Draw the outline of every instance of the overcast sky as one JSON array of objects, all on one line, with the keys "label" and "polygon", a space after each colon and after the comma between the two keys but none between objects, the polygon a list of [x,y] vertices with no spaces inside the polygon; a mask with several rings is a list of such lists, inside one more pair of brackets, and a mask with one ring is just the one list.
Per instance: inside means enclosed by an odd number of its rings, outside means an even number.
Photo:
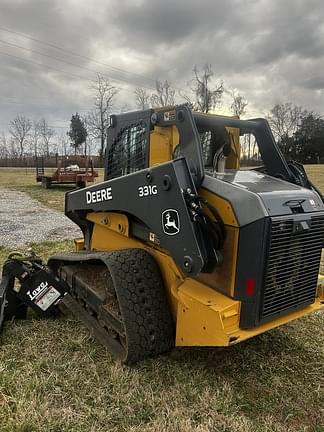
[{"label": "overcast sky", "polygon": [[84,113],[92,107],[91,84],[97,72],[112,80],[113,85],[121,89],[116,104],[116,112],[126,105],[130,110],[135,108],[133,90],[137,86],[153,89],[155,79],[168,80],[179,89],[185,89],[192,76],[193,66],[209,63],[213,66],[216,81],[223,80],[227,87],[236,88],[249,101],[248,116],[265,115],[275,103],[289,101],[324,115],[323,94],[324,80],[324,0],[159,0],[0,0],[0,131],[6,130],[11,119],[22,112],[33,120],[43,116],[58,130],[64,131],[73,112]]}]

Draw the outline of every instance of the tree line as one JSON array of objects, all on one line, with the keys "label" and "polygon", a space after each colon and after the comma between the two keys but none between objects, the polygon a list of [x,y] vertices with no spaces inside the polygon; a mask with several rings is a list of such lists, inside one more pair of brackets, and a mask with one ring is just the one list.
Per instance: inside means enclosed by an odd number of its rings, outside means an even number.
[{"label": "tree line", "polygon": [[281,149],[286,159],[296,160],[303,163],[317,163],[324,162],[324,120],[320,115],[312,111],[305,110],[301,106],[295,105],[290,102],[277,104],[271,109],[268,120],[274,134],[277,142]]},{"label": "tree line", "polygon": [[[248,102],[236,89],[226,89],[222,81],[214,79],[214,73],[211,65],[207,64],[199,69],[196,65],[193,70],[193,77],[188,84],[188,93],[181,89],[178,90],[171,85],[168,80],[162,81],[156,80],[155,85],[155,90],[150,93],[147,89],[139,87],[135,88],[134,93],[134,102],[138,110],[143,110],[153,107],[163,107],[172,106],[181,103],[186,103],[194,110],[207,113],[216,109],[221,106],[223,94],[226,93],[230,96],[232,102],[229,108],[233,115],[240,116],[245,115]],[[92,86],[94,97],[94,109],[82,117],[77,113],[72,116],[70,128],[68,134],[71,140],[71,144],[76,151],[83,146],[86,147],[89,137],[99,143],[99,154],[102,158],[104,152],[110,115],[112,112],[119,90],[107,80],[98,75],[96,84]],[[128,111],[128,106],[126,105],[121,111]]]},{"label": "tree line", "polygon": [[[0,132],[0,158],[9,157],[17,157],[40,155],[79,153],[89,154],[94,151],[103,157],[106,143],[110,115],[114,112],[119,91],[111,82],[100,75],[98,75],[91,88],[93,99],[92,109],[83,116],[76,112],[71,116],[69,130],[65,133],[58,135],[54,128],[50,126],[45,118],[35,121],[22,114],[17,115],[10,123],[8,133]],[[174,88],[167,80],[163,81],[155,80],[155,90],[150,93],[145,89],[139,87],[134,89],[133,103],[137,109],[142,110],[152,107],[164,107],[186,102],[194,109],[206,113],[219,107],[224,93],[230,94],[233,102],[230,108],[234,115],[241,115],[245,113],[247,102],[243,96],[233,90],[225,89],[222,80],[214,80],[214,74],[211,65],[206,65],[201,68],[194,67],[192,80],[187,84],[188,92]],[[130,110],[127,104],[120,111]]]},{"label": "tree line", "polygon": [[14,157],[21,157],[26,154],[36,154],[40,152],[49,156],[52,138],[55,136],[55,130],[49,126],[47,121],[44,117],[36,121],[32,121],[24,115],[20,114],[10,121],[9,130],[9,136],[2,131],[0,135],[0,159],[7,156]]},{"label": "tree line", "polygon": [[[83,116],[76,112],[71,115],[69,131],[58,136],[54,128],[50,127],[45,117],[37,121],[32,121],[24,115],[18,115],[10,123],[8,134],[0,133],[0,159],[7,156],[14,157],[21,157],[25,155],[48,155],[56,153],[67,154],[72,152],[88,154],[96,152],[103,158],[106,142],[110,115],[116,111],[116,101],[118,97],[119,89],[99,74],[91,89],[93,96],[93,105],[91,110]],[[156,80],[155,90],[150,92],[144,88],[138,87],[134,89],[133,102],[140,111],[153,107],[163,107],[186,103],[194,110],[206,113],[217,111],[223,104],[224,94],[229,103],[227,107],[234,116],[243,117],[247,112],[248,100],[235,89],[226,88],[222,80],[216,79],[211,65],[207,64],[200,68],[194,66],[192,78],[187,84],[186,89],[178,89],[172,86],[168,80],[162,81]],[[267,117],[277,142],[286,158],[311,163],[324,162],[324,121],[320,115],[288,102],[276,104],[271,110]],[[257,159],[257,147],[255,141],[247,136],[242,142],[242,154],[244,159]],[[126,104],[120,111],[126,111],[130,110]]]}]

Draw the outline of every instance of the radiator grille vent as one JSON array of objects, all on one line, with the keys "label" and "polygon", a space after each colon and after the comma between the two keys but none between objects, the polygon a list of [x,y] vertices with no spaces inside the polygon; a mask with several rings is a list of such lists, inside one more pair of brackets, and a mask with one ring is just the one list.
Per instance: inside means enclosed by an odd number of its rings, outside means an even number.
[{"label": "radiator grille vent", "polygon": [[148,137],[149,132],[144,122],[139,122],[141,123],[133,124],[121,129],[108,152],[107,165],[107,179],[111,179],[132,173],[138,171],[147,167]]},{"label": "radiator grille vent", "polygon": [[261,319],[271,317],[304,306],[313,302],[315,298],[316,287],[323,243],[324,229],[324,215],[312,217],[308,222],[309,229],[296,234],[296,221],[293,219],[281,219],[273,218],[272,221],[270,247],[265,279],[265,288],[263,300],[263,307],[261,313]]}]

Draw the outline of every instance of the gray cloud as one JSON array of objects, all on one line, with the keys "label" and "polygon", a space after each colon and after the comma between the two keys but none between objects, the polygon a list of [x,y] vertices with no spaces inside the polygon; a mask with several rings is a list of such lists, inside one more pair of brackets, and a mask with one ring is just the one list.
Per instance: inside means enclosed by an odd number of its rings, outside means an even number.
[{"label": "gray cloud", "polygon": [[[212,63],[216,79],[223,79],[227,86],[236,87],[249,101],[250,115],[265,114],[275,102],[291,101],[323,114],[324,22],[324,6],[322,0],[229,0],[225,1],[207,0],[196,1],[180,0],[165,0],[161,2],[149,0],[98,0],[92,4],[85,0],[53,0],[49,2],[41,0],[0,0],[0,26],[58,46],[86,57],[77,57],[45,45],[0,30],[0,39],[55,57],[61,61],[0,43],[0,131],[18,113],[23,112],[33,118],[44,116],[53,124],[62,125],[67,123],[73,111],[81,111],[91,107],[92,97],[89,87],[97,71],[115,80],[113,84],[124,89],[119,94],[118,107],[127,104],[130,108],[134,108],[133,85],[153,87],[155,78],[168,79],[176,86],[184,88],[191,79],[193,66]],[[94,58],[116,68],[107,68],[86,58]],[[22,59],[5,56],[3,52]]]}]

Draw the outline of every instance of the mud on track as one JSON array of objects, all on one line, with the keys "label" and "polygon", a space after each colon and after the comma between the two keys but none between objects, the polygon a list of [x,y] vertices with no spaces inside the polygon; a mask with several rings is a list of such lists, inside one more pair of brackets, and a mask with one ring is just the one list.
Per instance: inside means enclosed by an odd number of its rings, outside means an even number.
[{"label": "mud on track", "polygon": [[0,247],[14,248],[25,244],[31,242],[37,243],[49,240],[60,240],[77,238],[81,236],[81,232],[79,228],[62,213],[44,206],[37,201],[33,199],[26,193],[0,187]]}]

